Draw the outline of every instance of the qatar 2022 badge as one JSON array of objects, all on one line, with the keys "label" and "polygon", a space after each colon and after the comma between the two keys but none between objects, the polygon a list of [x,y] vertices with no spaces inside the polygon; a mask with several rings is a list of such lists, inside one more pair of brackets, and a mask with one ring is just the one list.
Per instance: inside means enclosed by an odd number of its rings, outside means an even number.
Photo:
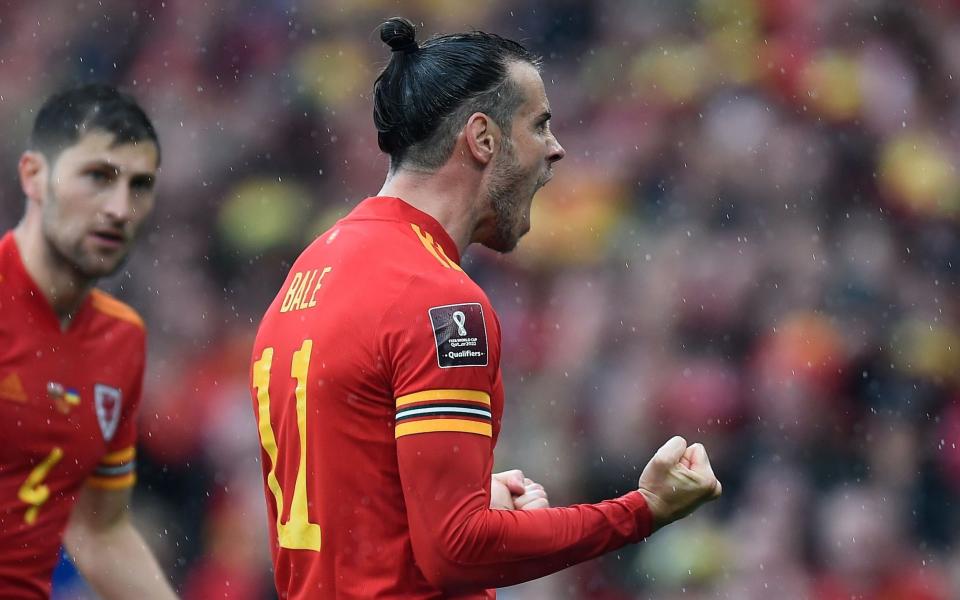
[{"label": "qatar 2022 badge", "polygon": [[481,303],[466,303],[433,307],[428,310],[436,342],[438,362],[440,368],[476,366],[486,366],[488,362],[488,353],[487,336],[483,311]]}]

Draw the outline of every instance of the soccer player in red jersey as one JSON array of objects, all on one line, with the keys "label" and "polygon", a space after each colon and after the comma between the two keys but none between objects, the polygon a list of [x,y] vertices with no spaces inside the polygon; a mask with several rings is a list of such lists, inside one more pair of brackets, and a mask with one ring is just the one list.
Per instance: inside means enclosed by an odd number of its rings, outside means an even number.
[{"label": "soccer player in red jersey", "polygon": [[150,120],[132,98],[108,86],[93,84],[67,90],[48,99],[36,116],[29,149],[17,165],[27,210],[18,225],[0,238],[0,440],[0,597],[7,599],[49,598],[52,576],[62,542],[89,583],[105,599],[175,598],[151,553],[131,523],[128,512],[134,478],[136,413],[141,394],[145,356],[144,323],[133,309],[92,286],[97,279],[119,269],[138,228],[154,206],[154,183],[160,159],[157,137]]},{"label": "soccer player in red jersey", "polygon": [[395,17],[381,27],[381,37],[394,52],[375,85],[375,117],[381,149],[391,156],[390,170],[379,196],[367,199],[302,252],[262,320],[253,351],[252,391],[261,444],[276,586],[281,598],[492,598],[495,588],[534,579],[639,540],[721,493],[704,448],[675,436],[659,449],[641,474],[637,490],[598,504],[548,508],[542,496],[523,507],[539,510],[499,510],[490,505],[537,491],[490,477],[504,407],[499,321],[486,295],[460,267],[461,253],[473,242],[506,253],[529,228],[529,211],[534,193],[551,178],[551,166],[565,154],[549,127],[550,111],[536,59],[517,43],[480,32],[440,36],[418,46],[412,23]]}]

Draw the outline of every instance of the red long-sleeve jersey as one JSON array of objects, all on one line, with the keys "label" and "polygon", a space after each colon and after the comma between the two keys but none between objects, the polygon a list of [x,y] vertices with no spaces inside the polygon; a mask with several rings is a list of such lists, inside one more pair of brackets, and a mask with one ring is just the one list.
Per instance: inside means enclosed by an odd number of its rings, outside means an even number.
[{"label": "red long-sleeve jersey", "polygon": [[534,579],[646,537],[651,531],[651,515],[638,491],[604,503],[529,511],[505,511],[489,509],[493,452],[503,413],[503,390],[500,371],[500,324],[484,292],[461,270],[456,246],[435,219],[396,198],[369,198],[302,252],[261,323],[253,353],[251,385],[260,438],[277,591],[284,598],[493,598],[493,588]]}]

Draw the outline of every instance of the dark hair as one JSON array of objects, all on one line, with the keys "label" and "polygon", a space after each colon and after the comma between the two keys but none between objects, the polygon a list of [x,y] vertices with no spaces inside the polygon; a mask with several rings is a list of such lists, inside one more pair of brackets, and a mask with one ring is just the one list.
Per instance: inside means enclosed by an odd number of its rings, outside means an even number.
[{"label": "dark hair", "polygon": [[513,115],[524,99],[522,92],[507,74],[510,62],[525,62],[539,69],[540,59],[518,43],[493,34],[476,31],[434,37],[421,45],[417,43],[415,26],[405,18],[393,17],[379,27],[380,38],[391,47],[392,57],[374,84],[374,117],[380,149],[391,156],[391,169],[396,169],[405,161],[426,169],[438,169],[451,155],[457,134],[474,111],[487,114],[509,135]]},{"label": "dark hair", "polygon": [[156,132],[149,118],[133,97],[105,84],[93,83],[63,90],[48,98],[37,113],[30,140],[30,147],[45,154],[52,162],[62,150],[78,141],[83,135],[94,130],[101,130],[114,135],[114,144],[124,144],[146,140],[156,144],[159,156],[160,146]]}]

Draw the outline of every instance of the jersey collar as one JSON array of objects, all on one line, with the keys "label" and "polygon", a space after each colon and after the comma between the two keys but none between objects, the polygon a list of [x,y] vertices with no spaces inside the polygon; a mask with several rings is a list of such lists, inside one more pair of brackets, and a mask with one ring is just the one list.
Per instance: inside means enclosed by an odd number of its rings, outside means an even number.
[{"label": "jersey collar", "polygon": [[458,248],[450,236],[440,223],[430,215],[416,208],[399,198],[385,196],[369,197],[363,201],[348,215],[347,219],[386,220],[415,224],[428,233],[439,243],[448,256],[460,265],[460,257]]},{"label": "jersey collar", "polygon": [[60,320],[45,296],[25,267],[12,230],[8,230],[0,239],[0,291],[2,300],[10,299],[15,302],[22,302],[37,319],[58,332],[67,333],[76,330],[85,317],[90,308],[90,293],[86,294],[66,330],[62,330]]}]

